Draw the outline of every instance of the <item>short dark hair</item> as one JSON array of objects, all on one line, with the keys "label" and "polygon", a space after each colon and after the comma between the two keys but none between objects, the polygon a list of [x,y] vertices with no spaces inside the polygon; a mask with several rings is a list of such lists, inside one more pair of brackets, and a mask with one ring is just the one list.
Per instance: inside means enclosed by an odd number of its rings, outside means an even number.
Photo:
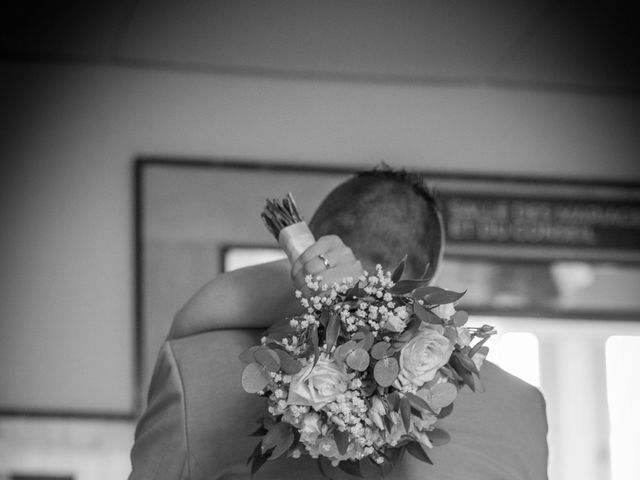
[{"label": "short dark hair", "polygon": [[435,275],[442,255],[443,243],[443,223],[439,207],[433,191],[428,187],[423,176],[419,173],[392,169],[384,164],[374,169],[358,173],[332,190],[317,209],[309,223],[310,229],[316,237],[332,234],[338,235],[354,252],[365,268],[371,273],[378,263],[386,270],[392,269],[407,255],[406,276],[418,277],[425,273],[425,267],[429,265],[426,275],[431,278]]}]

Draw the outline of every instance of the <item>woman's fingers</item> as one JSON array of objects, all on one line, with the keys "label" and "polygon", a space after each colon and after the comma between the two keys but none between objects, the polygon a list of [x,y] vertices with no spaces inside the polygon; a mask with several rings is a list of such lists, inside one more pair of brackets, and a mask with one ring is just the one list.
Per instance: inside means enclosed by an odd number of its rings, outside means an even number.
[{"label": "woman's fingers", "polygon": [[298,257],[292,266],[291,275],[296,288],[308,293],[304,279],[308,275],[321,276],[323,283],[330,285],[336,282],[340,282],[349,277],[357,278],[362,273],[362,267],[350,248],[345,245],[340,238],[334,235],[322,237]]}]

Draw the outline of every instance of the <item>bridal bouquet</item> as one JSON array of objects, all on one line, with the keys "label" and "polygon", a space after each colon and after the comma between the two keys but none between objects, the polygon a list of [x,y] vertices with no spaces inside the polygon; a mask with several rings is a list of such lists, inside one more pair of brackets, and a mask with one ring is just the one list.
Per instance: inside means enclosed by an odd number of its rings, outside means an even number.
[{"label": "bridal bouquet", "polygon": [[324,284],[321,277],[306,277],[306,283],[312,294],[306,297],[296,292],[305,313],[279,322],[266,331],[259,344],[242,353],[241,358],[246,364],[242,376],[242,385],[246,392],[267,398],[267,409],[254,435],[262,437],[248,461],[253,474],[268,460],[284,456],[296,459],[306,454],[318,460],[321,471],[326,475],[335,467],[357,476],[386,475],[406,452],[430,464],[429,449],[448,442],[450,436],[438,426],[438,420],[450,414],[459,389],[466,385],[475,391],[478,381],[479,369],[489,350],[484,344],[495,331],[490,325],[474,328],[466,326],[468,315],[454,306],[463,294],[428,285],[428,279],[402,279],[405,260],[392,272],[384,272],[380,265],[373,274],[365,272],[358,278],[331,285]]}]

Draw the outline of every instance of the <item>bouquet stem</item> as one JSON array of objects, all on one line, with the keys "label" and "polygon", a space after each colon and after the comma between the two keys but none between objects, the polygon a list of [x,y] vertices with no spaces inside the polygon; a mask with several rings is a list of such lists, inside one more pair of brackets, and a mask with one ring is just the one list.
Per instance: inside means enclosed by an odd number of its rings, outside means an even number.
[{"label": "bouquet stem", "polygon": [[285,198],[268,200],[261,216],[267,228],[278,242],[280,246],[286,254],[291,264],[310,246],[315,242],[315,238],[304,221],[292,196],[289,192]]}]

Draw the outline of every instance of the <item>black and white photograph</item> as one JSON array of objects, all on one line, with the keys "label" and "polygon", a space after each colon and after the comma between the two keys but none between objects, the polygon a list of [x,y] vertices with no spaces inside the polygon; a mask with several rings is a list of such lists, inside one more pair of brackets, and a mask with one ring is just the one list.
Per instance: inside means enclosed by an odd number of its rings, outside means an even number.
[{"label": "black and white photograph", "polygon": [[0,20],[1,217],[2,221],[0,329],[0,480],[358,480],[627,480],[640,478],[640,69],[640,11],[632,1],[512,0],[114,0],[110,2],[30,0],[5,4]]}]

